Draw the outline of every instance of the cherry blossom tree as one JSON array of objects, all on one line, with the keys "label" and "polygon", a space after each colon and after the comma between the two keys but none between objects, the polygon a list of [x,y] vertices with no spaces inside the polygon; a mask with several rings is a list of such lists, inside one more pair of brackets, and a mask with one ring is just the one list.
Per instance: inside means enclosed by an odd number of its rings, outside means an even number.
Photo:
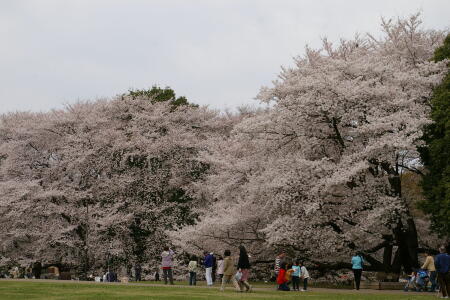
[{"label": "cherry blossom tree", "polygon": [[[236,126],[229,140],[219,145],[211,145],[211,154],[205,154],[205,158],[212,166],[212,173],[199,188],[200,193],[208,195],[210,207],[203,211],[200,223],[174,234],[180,239],[180,245],[196,246],[205,236],[210,238],[210,245],[219,240],[223,243],[248,243],[257,251],[270,247],[285,247],[326,267],[349,267],[346,262],[353,251],[362,250],[373,269],[399,273],[401,266],[406,270],[417,265],[418,242],[415,224],[401,191],[401,172],[414,169],[414,165],[402,163],[405,156],[416,157],[415,147],[424,125],[428,123],[429,102],[433,87],[440,82],[445,72],[445,64],[430,61],[434,50],[442,42],[443,32],[421,30],[419,16],[415,15],[406,20],[382,21],[383,36],[379,39],[371,35],[357,36],[351,40],[341,40],[336,47],[325,38],[321,50],[307,48],[304,56],[296,58],[295,68],[285,68],[272,88],[263,88],[257,98],[274,106],[269,111],[247,118]],[[200,232],[200,238],[193,236],[190,232]]]},{"label": "cherry blossom tree", "polygon": [[226,124],[217,121],[215,112],[205,108],[155,101],[146,96],[120,96],[116,100],[76,104],[63,111],[56,111],[45,114],[11,114],[3,116],[0,130],[2,161],[0,167],[2,179],[2,199],[0,207],[4,216],[1,221],[6,230],[2,232],[2,255],[21,261],[43,260],[49,262],[60,261],[80,266],[80,272],[85,274],[90,270],[101,267],[109,255],[125,265],[154,256],[168,240],[164,231],[192,223],[196,217],[190,210],[196,204],[190,193],[190,184],[200,178],[208,166],[196,160],[197,153],[204,145],[208,137],[215,134],[222,135]]}]

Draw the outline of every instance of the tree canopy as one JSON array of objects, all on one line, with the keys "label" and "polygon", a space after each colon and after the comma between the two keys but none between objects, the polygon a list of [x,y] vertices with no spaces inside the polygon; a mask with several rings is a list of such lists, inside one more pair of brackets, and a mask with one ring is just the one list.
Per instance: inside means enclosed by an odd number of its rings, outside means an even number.
[{"label": "tree canopy", "polygon": [[[422,186],[426,200],[420,203],[420,207],[431,216],[431,225],[433,230],[442,236],[450,237],[450,72],[448,72],[441,84],[435,88],[431,102],[431,115],[432,123],[425,127],[423,138],[425,145],[418,148],[421,158],[426,170],[422,180]],[[434,61],[437,62],[450,59],[450,35],[448,35],[445,40],[443,45],[435,50]]]}]

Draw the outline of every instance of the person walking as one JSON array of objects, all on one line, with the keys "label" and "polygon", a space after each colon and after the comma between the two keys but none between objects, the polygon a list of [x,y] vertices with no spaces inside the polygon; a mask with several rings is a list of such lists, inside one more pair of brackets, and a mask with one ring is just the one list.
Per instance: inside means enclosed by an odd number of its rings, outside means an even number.
[{"label": "person walking", "polygon": [[169,279],[171,285],[173,285],[173,274],[172,270],[173,264],[173,257],[174,253],[170,248],[166,246],[161,254],[162,259],[162,263],[163,275],[165,284],[167,284]]},{"label": "person walking", "polygon": [[435,292],[436,288],[436,281],[437,277],[436,270],[433,256],[428,252],[430,251],[425,251],[424,256],[425,254],[425,261],[421,268],[422,269],[427,270],[428,274],[431,284],[430,290],[431,292]]},{"label": "person walking", "polygon": [[198,265],[196,256],[192,256],[188,265],[189,277],[189,285],[196,285],[196,277]]},{"label": "person walking", "polygon": [[240,289],[238,284],[236,280],[234,278],[235,270],[232,258],[231,257],[231,251],[229,250],[225,250],[224,252],[223,269],[223,273],[222,282],[221,286],[220,291],[224,291],[225,285],[228,283],[233,282],[234,287],[235,285],[236,291]]},{"label": "person walking", "polygon": [[446,253],[446,249],[445,246],[441,246],[439,249],[440,254],[436,255],[435,260],[435,266],[442,296],[442,298],[447,298],[449,297],[450,289],[450,256]]},{"label": "person walking", "polygon": [[252,288],[248,281],[250,273],[250,264],[248,255],[245,247],[241,245],[239,248],[240,254],[239,252],[238,269],[242,275],[238,283],[241,292],[242,291],[245,286],[245,291],[247,292],[251,291]]},{"label": "person walking", "polygon": [[309,276],[310,278],[309,273],[305,266],[303,262],[302,262],[298,265],[301,267],[300,270],[300,275],[303,280],[303,289],[300,290],[302,291],[307,291],[308,282]]},{"label": "person walking", "polygon": [[204,259],[205,275],[207,283],[207,286],[211,286],[213,285],[212,276],[212,271],[213,265],[214,263],[212,254],[205,251],[204,254],[205,255]]},{"label": "person walking", "polygon": [[358,290],[360,289],[360,283],[363,269],[363,265],[364,261],[360,252],[357,252],[355,256],[353,256],[351,260],[352,266],[352,270],[354,275],[355,285],[355,289]]},{"label": "person walking", "polygon": [[222,282],[222,280],[224,272],[224,261],[223,257],[219,255],[218,257],[217,264],[217,276],[219,280],[219,282]]}]

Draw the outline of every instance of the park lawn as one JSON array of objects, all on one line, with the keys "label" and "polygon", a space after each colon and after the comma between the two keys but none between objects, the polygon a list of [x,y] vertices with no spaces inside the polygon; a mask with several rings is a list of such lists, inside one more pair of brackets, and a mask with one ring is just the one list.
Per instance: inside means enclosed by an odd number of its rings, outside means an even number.
[{"label": "park lawn", "polygon": [[250,293],[238,293],[234,291],[229,286],[228,290],[222,293],[216,288],[175,286],[176,287],[163,286],[154,286],[150,285],[146,286],[129,284],[130,285],[91,283],[80,283],[36,282],[0,280],[0,299],[44,299],[52,300],[59,299],[63,300],[88,299],[104,300],[119,299],[177,300],[200,300],[211,299],[218,300],[251,299],[265,300],[272,299],[302,299],[320,300],[325,299],[350,300],[354,299],[369,300],[376,300],[387,299],[391,300],[402,299],[418,299],[435,299],[435,294],[425,295],[411,293],[399,294],[391,294],[361,291],[355,292],[351,291],[341,292],[326,291],[292,292],[280,292],[270,289],[259,289]]}]

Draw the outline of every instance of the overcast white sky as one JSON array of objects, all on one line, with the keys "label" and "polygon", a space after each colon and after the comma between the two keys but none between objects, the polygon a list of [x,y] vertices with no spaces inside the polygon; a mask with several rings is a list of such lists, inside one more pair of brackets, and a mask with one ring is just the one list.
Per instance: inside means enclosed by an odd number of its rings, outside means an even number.
[{"label": "overcast white sky", "polygon": [[421,10],[424,28],[449,29],[450,0],[314,0],[160,0],[34,0],[0,0],[0,113],[18,110],[44,111],[61,107],[65,103],[113,96],[125,92],[130,88],[146,88],[155,84],[172,87],[179,95],[187,96],[191,102],[208,105],[214,108],[232,108],[244,104],[256,104],[254,99],[261,86],[270,84],[280,71],[280,66],[292,66],[292,58],[303,53],[306,43],[317,48],[321,37],[326,36],[333,40],[343,37],[351,38],[355,32],[380,34],[380,17],[406,16]]}]

